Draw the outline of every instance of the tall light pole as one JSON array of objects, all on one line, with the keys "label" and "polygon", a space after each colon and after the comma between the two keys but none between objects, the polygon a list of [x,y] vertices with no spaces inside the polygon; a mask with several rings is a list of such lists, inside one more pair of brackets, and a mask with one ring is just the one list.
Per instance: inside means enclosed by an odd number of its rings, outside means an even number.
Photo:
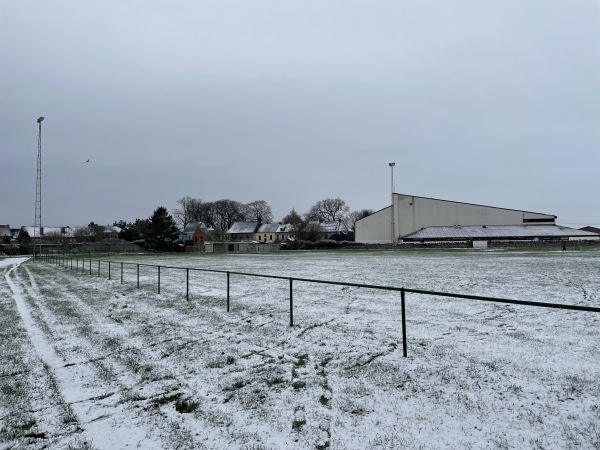
[{"label": "tall light pole", "polygon": [[[41,124],[45,117],[40,117],[36,120],[39,126],[38,141],[37,175],[36,178],[36,192],[35,213],[34,234],[33,251],[34,257],[36,253],[35,248],[37,242],[38,250],[38,255],[41,255],[42,250],[41,231],[42,233],[41,214]],[[36,236],[36,229],[37,231],[37,239]]]},{"label": "tall light pole", "polygon": [[394,202],[394,170],[395,162],[391,162],[389,165],[391,169],[391,202],[392,200],[391,207],[391,241],[394,248],[396,246],[395,231],[395,225]]}]

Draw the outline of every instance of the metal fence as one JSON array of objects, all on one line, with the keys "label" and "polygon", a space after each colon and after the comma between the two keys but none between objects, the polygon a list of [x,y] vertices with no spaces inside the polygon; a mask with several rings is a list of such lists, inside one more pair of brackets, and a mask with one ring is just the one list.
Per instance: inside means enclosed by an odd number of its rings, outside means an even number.
[{"label": "metal fence", "polygon": [[403,356],[407,358],[406,297],[407,293],[464,299],[506,304],[512,304],[537,307],[592,312],[600,313],[600,307],[595,307],[509,299],[474,295],[452,293],[390,286],[343,282],[280,276],[211,269],[193,268],[151,264],[88,259],[63,255],[52,254],[39,256],[38,259],[56,265],[92,275],[96,274],[100,278],[102,263],[109,280],[115,279],[114,275],[120,280],[120,284],[124,284],[124,266],[136,266],[136,287],[140,289],[140,267],[152,267],[156,269],[156,278],[157,294],[161,293],[161,269],[171,269],[185,271],[186,282],[186,300],[190,300],[190,271],[216,273],[226,275],[226,304],[227,312],[230,312],[230,288],[232,276],[241,276],[285,280],[289,282],[289,325],[294,326],[294,312],[293,293],[294,283],[309,283],[333,285],[399,292],[400,296]]}]

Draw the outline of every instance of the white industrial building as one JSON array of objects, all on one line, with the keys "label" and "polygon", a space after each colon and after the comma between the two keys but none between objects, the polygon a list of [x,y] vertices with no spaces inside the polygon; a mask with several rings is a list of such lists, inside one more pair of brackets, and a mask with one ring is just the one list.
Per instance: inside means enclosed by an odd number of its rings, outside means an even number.
[{"label": "white industrial building", "polygon": [[373,243],[410,242],[472,240],[515,240],[526,239],[531,240],[584,238],[597,239],[599,235],[555,225],[556,216],[548,214],[451,201],[394,193],[392,205],[356,222],[355,227],[355,241],[363,243]]}]

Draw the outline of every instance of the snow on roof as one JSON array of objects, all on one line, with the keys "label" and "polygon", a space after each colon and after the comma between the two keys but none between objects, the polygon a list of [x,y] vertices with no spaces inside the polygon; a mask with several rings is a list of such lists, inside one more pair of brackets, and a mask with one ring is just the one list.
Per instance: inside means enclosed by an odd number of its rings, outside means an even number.
[{"label": "snow on roof", "polygon": [[293,225],[289,224],[280,224],[277,230],[277,232],[284,233],[288,232],[293,232],[295,229]]},{"label": "snow on roof", "polygon": [[120,227],[109,225],[105,225],[107,226],[101,226],[104,233],[119,233],[122,231]]},{"label": "snow on roof", "polygon": [[403,240],[411,240],[415,241],[424,240],[499,239],[539,238],[562,237],[586,237],[591,238],[598,237],[597,234],[556,225],[498,225],[460,226],[438,226],[428,227],[403,237]]},{"label": "snow on roof", "polygon": [[324,232],[344,232],[348,231],[348,230],[344,223],[340,221],[330,221],[326,222],[321,222],[319,225],[319,231]]},{"label": "snow on roof", "polygon": [[281,226],[277,223],[267,223],[260,225],[260,226],[257,231],[257,232],[262,233],[274,233],[278,231],[280,227]]},{"label": "snow on roof", "polygon": [[186,233],[193,232],[200,228],[201,229],[208,229],[208,228],[205,223],[201,222],[193,222],[189,224],[184,228],[183,232]]},{"label": "snow on roof", "polygon": [[260,222],[256,221],[239,221],[235,222],[227,232],[227,234],[244,233],[254,233],[258,226]]},{"label": "snow on roof", "polygon": [[[68,226],[64,227],[53,227],[41,226],[43,232],[41,236],[53,235],[70,236],[70,237],[74,236],[75,230]],[[30,238],[31,237],[40,235],[39,231],[39,227],[24,226],[20,228],[29,234]]]}]

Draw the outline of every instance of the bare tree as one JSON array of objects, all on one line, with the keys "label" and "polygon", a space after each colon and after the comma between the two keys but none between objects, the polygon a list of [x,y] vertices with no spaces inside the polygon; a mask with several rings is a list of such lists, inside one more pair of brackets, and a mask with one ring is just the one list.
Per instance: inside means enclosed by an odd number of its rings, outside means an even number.
[{"label": "bare tree", "polygon": [[317,220],[322,222],[344,220],[350,209],[341,198],[331,199],[333,198],[327,198],[314,204],[305,215],[305,219],[308,221],[313,220]]},{"label": "bare tree", "polygon": [[243,209],[244,215],[246,220],[257,221],[263,223],[269,223],[273,221],[273,215],[270,207],[265,200],[257,200],[244,205]]},{"label": "bare tree", "polygon": [[76,242],[96,242],[96,232],[93,227],[89,226],[84,227],[79,227],[74,230],[74,235]]},{"label": "bare tree", "polygon": [[346,226],[353,230],[355,229],[355,225],[357,221],[373,214],[375,212],[371,209],[364,209],[360,210],[350,212],[346,219]]},{"label": "bare tree", "polygon": [[202,201],[201,199],[196,199],[189,197],[183,197],[177,201],[179,208],[177,208],[172,211],[174,220],[183,230],[189,223],[201,221]]},{"label": "bare tree", "polygon": [[245,219],[242,210],[243,205],[239,202],[228,199],[223,199],[212,202],[210,213],[212,225],[217,231],[224,232],[228,230],[236,221]]}]

